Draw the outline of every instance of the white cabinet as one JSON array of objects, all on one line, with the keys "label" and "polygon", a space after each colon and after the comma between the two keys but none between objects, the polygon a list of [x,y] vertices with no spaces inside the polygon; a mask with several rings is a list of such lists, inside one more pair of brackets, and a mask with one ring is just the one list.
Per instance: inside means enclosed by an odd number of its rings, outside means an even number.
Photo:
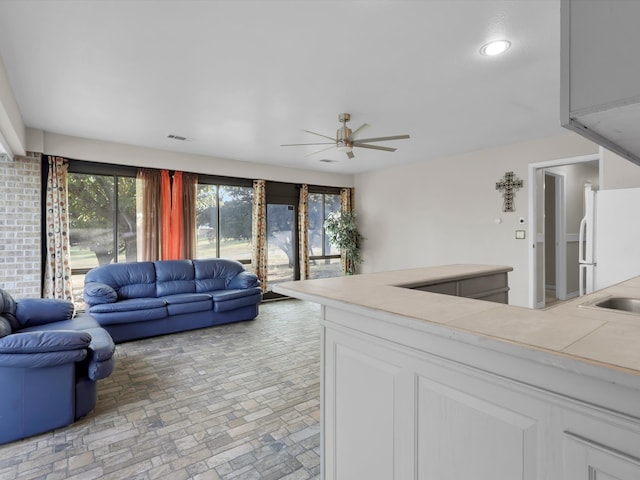
[{"label": "white cabinet", "polygon": [[579,0],[561,0],[561,124],[618,154],[640,165],[640,136],[636,133],[640,127],[640,65],[637,60],[637,47],[640,37],[638,22],[640,15],[640,2],[624,0],[589,1]]},{"label": "white cabinet", "polygon": [[[323,477],[328,480],[640,480],[640,419],[607,410],[588,401],[551,392],[544,384],[534,385],[530,379],[507,378],[499,369],[500,364],[517,364],[518,360],[467,345],[458,345],[454,337],[440,337],[412,328],[411,322],[394,321],[387,324],[375,315],[360,314],[324,306],[322,375]],[[575,396],[586,394],[576,381]],[[570,371],[565,380],[570,386],[574,380]],[[617,395],[614,387],[609,394]]]},{"label": "white cabinet", "polygon": [[598,443],[598,442],[565,432],[565,462],[566,480],[640,480],[640,459],[626,453]]}]

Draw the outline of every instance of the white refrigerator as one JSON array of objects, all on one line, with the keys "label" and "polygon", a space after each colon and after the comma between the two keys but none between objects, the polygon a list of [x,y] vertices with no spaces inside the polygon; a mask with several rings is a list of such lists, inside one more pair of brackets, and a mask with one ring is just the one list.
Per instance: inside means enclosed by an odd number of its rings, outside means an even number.
[{"label": "white refrigerator", "polygon": [[591,184],[585,184],[585,216],[581,222],[579,240],[580,295],[587,294],[631,278],[640,274],[640,188],[591,191]]}]

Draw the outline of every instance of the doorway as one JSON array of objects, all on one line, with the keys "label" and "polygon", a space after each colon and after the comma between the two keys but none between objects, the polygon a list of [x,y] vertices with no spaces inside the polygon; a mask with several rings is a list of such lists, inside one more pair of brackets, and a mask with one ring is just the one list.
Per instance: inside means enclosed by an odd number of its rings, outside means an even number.
[{"label": "doorway", "polygon": [[544,169],[542,189],[544,193],[542,197],[543,226],[542,230],[543,240],[540,250],[543,255],[542,264],[544,297],[542,306],[546,307],[563,300],[567,300],[567,272],[565,228],[566,219],[565,204],[565,175],[550,169]]},{"label": "doorway", "polygon": [[579,264],[578,253],[580,221],[584,215],[584,183],[591,182],[597,189],[600,171],[599,165],[600,156],[596,154],[529,165],[529,230],[536,233],[529,237],[533,239],[529,256],[529,307],[534,308],[544,308],[579,295]]}]

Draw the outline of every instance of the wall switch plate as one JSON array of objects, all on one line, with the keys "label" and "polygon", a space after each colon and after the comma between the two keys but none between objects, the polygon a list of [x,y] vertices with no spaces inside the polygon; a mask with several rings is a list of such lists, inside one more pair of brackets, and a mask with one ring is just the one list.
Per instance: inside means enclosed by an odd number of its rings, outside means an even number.
[{"label": "wall switch plate", "polygon": [[525,239],[525,230],[516,230],[515,233],[515,238],[518,239]]}]

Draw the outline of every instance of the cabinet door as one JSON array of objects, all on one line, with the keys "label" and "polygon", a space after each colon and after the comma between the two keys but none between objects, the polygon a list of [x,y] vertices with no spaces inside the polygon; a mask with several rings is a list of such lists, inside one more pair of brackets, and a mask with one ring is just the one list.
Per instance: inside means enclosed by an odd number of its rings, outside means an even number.
[{"label": "cabinet door", "polygon": [[528,399],[504,393],[517,401],[505,405],[498,390],[488,385],[472,394],[472,379],[468,376],[464,390],[444,385],[423,376],[418,376],[417,407],[418,479],[423,480],[456,480],[467,479],[490,480],[532,480],[536,478],[541,454],[537,447],[538,439],[541,434],[538,420],[515,411],[513,408],[527,410],[531,403]]},{"label": "cabinet door", "polygon": [[640,459],[576,435],[565,432],[565,472],[564,479],[569,480],[640,480]]},{"label": "cabinet door", "polygon": [[324,451],[324,479],[329,480],[400,480],[413,477],[413,434],[411,428],[413,415],[413,376],[401,366],[407,362],[401,354],[361,339],[359,335],[350,335],[326,328],[325,337],[323,403]]}]

